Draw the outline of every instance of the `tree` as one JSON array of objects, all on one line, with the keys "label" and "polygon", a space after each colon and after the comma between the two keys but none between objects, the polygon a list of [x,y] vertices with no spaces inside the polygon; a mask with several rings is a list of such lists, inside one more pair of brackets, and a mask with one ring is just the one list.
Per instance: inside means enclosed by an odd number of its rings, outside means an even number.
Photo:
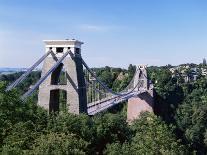
[{"label": "tree", "polygon": [[109,87],[111,88],[112,87],[113,79],[114,79],[112,73],[111,74],[110,70],[106,69],[108,70],[103,71],[99,77],[100,77],[101,81]]},{"label": "tree", "polygon": [[132,78],[136,70],[136,66],[133,66],[131,63],[128,68],[129,77],[131,77]]},{"label": "tree", "polygon": [[130,148],[131,146],[127,143],[121,144],[117,142],[111,144],[107,144],[105,151],[104,149],[104,154],[107,155],[132,155],[135,153],[131,152]]},{"label": "tree", "polygon": [[134,135],[131,140],[130,142],[124,143],[121,145],[117,143],[114,143],[110,145],[107,145],[107,150],[106,148],[105,153],[110,154],[118,154],[118,152],[121,152],[121,154],[130,154],[134,155],[141,154],[182,154],[187,153],[187,151],[185,147],[181,144],[181,141],[176,139],[176,137],[173,132],[172,127],[167,125],[157,117],[155,115],[147,113],[143,113],[145,114],[142,114],[140,119],[138,119],[134,122],[133,123],[131,127],[134,133]]},{"label": "tree", "polygon": [[45,135],[41,135],[38,139],[36,139],[31,152],[32,152],[31,154],[37,155],[41,154],[48,155],[66,155],[75,154],[84,155],[88,144],[87,142],[83,140],[78,138],[74,135],[73,134],[55,133],[51,132],[51,133]]},{"label": "tree", "polygon": [[164,68],[160,68],[152,67],[153,68],[149,68],[149,77],[152,78],[155,83],[154,85],[155,87],[155,102],[154,109],[155,113],[163,118],[163,120],[164,120],[169,123],[173,123],[174,121],[174,116],[177,108],[179,104],[181,104],[184,98],[184,93],[182,88],[172,76],[170,71],[169,70]]},{"label": "tree", "polygon": [[204,144],[205,142],[205,137],[204,137],[207,127],[207,95],[206,90],[204,94],[203,95],[203,91],[202,91],[195,89],[187,98],[182,105],[180,105],[177,111],[176,116],[176,121],[179,129],[182,131],[185,138],[192,148],[197,150],[201,153],[202,152],[206,152],[207,150],[207,149]]},{"label": "tree", "polygon": [[[6,82],[0,82],[0,154],[64,154],[133,154],[187,154],[187,148],[183,145],[190,146],[190,152],[197,151],[198,154],[205,154],[207,149],[207,79],[202,77],[195,82],[183,84],[177,77],[172,77],[171,73],[166,66],[162,67],[154,67],[148,67],[148,76],[155,84],[155,113],[162,118],[146,113],[144,114],[130,126],[126,122],[126,112],[120,112],[121,107],[116,107],[96,116],[90,117],[86,115],[82,115],[76,116],[63,111],[48,115],[48,112],[37,106],[36,103],[37,96],[30,98],[26,101],[22,101],[20,98],[21,93],[29,87],[34,82],[38,79],[39,73],[32,73],[27,82],[11,91],[5,92]],[[134,66],[130,65],[128,71],[118,68],[113,68],[107,67],[94,69],[98,77],[102,78],[105,83],[115,91],[119,91],[126,87],[131,79],[134,71]],[[0,80],[2,79],[7,81],[7,83],[12,81],[22,74],[0,76]],[[122,78],[117,78],[120,72],[124,72]],[[116,114],[111,114],[117,112]]]},{"label": "tree", "polygon": [[9,134],[5,137],[3,141],[3,145],[9,146],[10,149],[15,148],[17,148],[23,150],[27,150],[31,149],[31,147],[38,135],[38,132],[36,132],[36,128],[34,124],[30,121],[24,123],[22,122],[20,122],[14,125],[13,125],[11,129],[8,129]]},{"label": "tree", "polygon": [[0,82],[0,150],[3,144],[6,149],[11,148],[9,149],[17,148],[21,149],[26,148],[32,143],[32,139],[30,136],[34,136],[32,132],[33,130],[40,131],[44,129],[47,123],[46,124],[47,111],[43,110],[40,108],[30,100],[28,100],[24,102],[20,99],[20,95],[18,91],[16,89],[7,92],[5,91],[6,85],[4,82]]},{"label": "tree", "polygon": [[96,151],[100,153],[103,151],[106,146],[106,144],[116,142],[121,143],[121,144],[128,140],[130,137],[130,131],[128,127],[127,123],[124,117],[119,115],[120,114],[113,114],[107,113],[104,115],[95,117],[94,120],[94,126],[96,130],[96,134],[95,143],[92,145],[96,146]]},{"label": "tree", "polygon": [[81,137],[88,142],[93,141],[94,138],[93,133],[93,127],[92,129],[93,123],[89,116],[83,114],[79,116],[67,113],[58,113],[60,114],[55,115],[57,114],[50,115],[48,120],[47,127],[47,131],[58,132],[64,133],[67,134],[72,133]]},{"label": "tree", "polygon": [[132,152],[135,152],[135,154],[178,154],[183,153],[186,151],[183,145],[181,145],[181,141],[176,139],[176,137],[173,133],[172,126],[168,126],[157,117],[155,115],[146,113],[141,116],[141,118],[135,121],[132,127],[135,133],[135,135],[132,139],[131,148]]}]

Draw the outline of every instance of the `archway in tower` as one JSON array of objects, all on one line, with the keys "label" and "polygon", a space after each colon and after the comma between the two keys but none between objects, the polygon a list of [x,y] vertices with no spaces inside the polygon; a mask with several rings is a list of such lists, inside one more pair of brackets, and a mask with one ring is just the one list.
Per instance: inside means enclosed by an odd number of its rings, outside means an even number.
[{"label": "archway in tower", "polygon": [[67,84],[66,71],[65,71],[63,63],[62,63],[52,72],[51,77],[51,85],[65,85]]},{"label": "archway in tower", "polygon": [[50,93],[49,111],[50,112],[54,112],[65,111],[63,112],[67,111],[67,92],[65,90],[59,89],[54,89],[56,90],[51,90]]}]

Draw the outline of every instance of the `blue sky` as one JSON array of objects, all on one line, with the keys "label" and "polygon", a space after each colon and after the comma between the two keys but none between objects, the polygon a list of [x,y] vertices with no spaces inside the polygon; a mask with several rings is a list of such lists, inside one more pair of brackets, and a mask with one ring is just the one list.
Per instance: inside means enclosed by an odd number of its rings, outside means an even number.
[{"label": "blue sky", "polygon": [[84,42],[82,49],[82,55],[89,65],[94,67],[105,66],[125,67],[131,64],[165,65],[167,64],[178,65],[176,64],[191,62],[198,63],[202,62],[202,58],[207,57],[207,0],[111,0],[59,0],[0,0],[0,67],[28,67],[44,53],[44,45],[42,40],[47,39],[59,39],[74,38]]}]

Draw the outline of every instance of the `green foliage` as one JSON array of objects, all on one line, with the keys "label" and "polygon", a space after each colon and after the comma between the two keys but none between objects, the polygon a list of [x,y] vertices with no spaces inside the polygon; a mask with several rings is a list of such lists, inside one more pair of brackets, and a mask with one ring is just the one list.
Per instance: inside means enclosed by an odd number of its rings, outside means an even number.
[{"label": "green foliage", "polygon": [[172,78],[171,74],[169,70],[165,68],[157,68],[151,67],[153,68],[149,68],[148,71],[150,78],[155,84],[154,83],[155,89],[155,105],[154,109],[156,114],[160,115],[165,121],[169,123],[173,123],[175,121],[174,118],[175,113],[178,106],[182,102],[184,98],[184,94],[183,90],[181,86],[177,84],[177,80],[173,78]]},{"label": "green foliage", "polygon": [[180,143],[180,140],[177,140],[176,137],[173,132],[172,127],[173,126],[168,126],[162,121],[157,117],[154,115],[146,113],[144,113],[141,117],[132,124],[131,128],[134,134],[130,141],[125,143],[124,142],[122,146],[120,143],[114,143],[110,145],[107,145],[107,149],[105,150],[105,154],[118,155],[119,153],[122,154],[130,154],[135,155],[140,154],[182,154],[187,153],[187,151],[184,146]]},{"label": "green foliage", "polygon": [[[144,114],[130,126],[126,122],[126,106],[116,107],[106,112],[93,117],[92,118],[86,115],[80,115],[78,116],[66,113],[62,111],[58,113],[48,115],[48,112],[42,109],[36,105],[37,96],[36,95],[24,102],[18,97],[28,89],[30,85],[35,83],[40,76],[40,72],[33,72],[29,77],[26,82],[19,86],[18,88],[5,93],[6,83],[10,83],[20,76],[22,73],[0,76],[0,79],[7,82],[0,82],[0,154],[65,154],[109,154],[111,155],[128,154],[189,154],[188,149],[192,152],[197,152],[197,154],[207,154],[207,79],[202,77],[195,82],[187,83],[182,83],[183,78],[177,77],[173,77],[169,71],[170,65],[163,67],[148,67],[148,73],[150,78],[154,84],[156,93],[155,102],[155,113],[161,117],[150,114]],[[99,69],[95,69],[97,76],[103,80],[107,85],[115,91],[119,91],[126,87],[133,76],[135,66],[129,65],[128,70],[107,67]],[[63,93],[61,97],[62,108],[64,109],[65,97]],[[117,113],[115,111],[122,111]]]},{"label": "green foliage", "polygon": [[[98,69],[94,69],[94,70],[99,78],[100,78],[102,82],[106,84],[108,87],[113,89],[113,90],[118,92],[119,91],[123,90],[129,83],[133,77],[133,76],[135,72],[136,67],[130,64],[127,71],[123,69],[119,68],[111,68],[107,66],[104,68]],[[119,79],[118,80],[119,75],[123,75],[123,78]]]},{"label": "green foliage", "polygon": [[207,148],[204,147],[204,141],[205,137],[204,137],[207,127],[207,91],[202,91],[204,90],[195,89],[185,100],[183,104],[179,106],[179,107],[176,114],[176,121],[179,128],[184,134],[184,136],[187,141],[192,147],[192,148],[200,150],[206,150]]},{"label": "green foliage", "polygon": [[160,115],[167,123],[173,123],[177,126],[176,130],[177,136],[179,136],[185,144],[190,146],[192,152],[194,150],[200,153],[205,153],[207,149],[205,143],[205,132],[207,128],[207,122],[206,118],[207,112],[207,78],[201,78],[194,82],[188,83],[183,83],[177,78],[172,78],[171,74],[167,68],[161,67],[150,67],[148,72],[150,77],[155,84],[156,95],[155,100],[155,110],[156,114]]},{"label": "green foliage", "polygon": [[41,154],[48,155],[67,155],[71,154],[84,155],[88,144],[87,142],[81,139],[77,138],[76,137],[76,136],[72,134],[68,134],[60,133],[61,134],[51,132],[51,133],[45,135],[41,135],[38,139],[36,139],[34,143],[32,152],[31,154],[37,155]]},{"label": "green foliage", "polygon": [[130,147],[131,147],[129,143],[119,144],[121,143],[116,142],[115,143],[109,144],[107,144],[107,148],[104,150],[104,154],[107,155],[132,155],[133,153],[132,151],[131,153]]},{"label": "green foliage", "polygon": [[117,79],[113,82],[112,89],[117,92],[119,92],[125,88],[126,88],[132,78],[131,79],[128,75],[126,76],[122,79],[121,80]]},{"label": "green foliage", "polygon": [[10,146],[4,145],[2,149],[2,152],[0,152],[1,155],[22,155],[26,154],[24,155],[28,154],[26,152],[28,151],[23,151],[23,150],[17,147],[16,149],[16,147],[12,147]]},{"label": "green foliage", "polygon": [[101,152],[102,152],[106,145],[106,144],[115,142],[116,141],[120,143],[122,143],[129,139],[130,137],[130,129],[129,129],[125,118],[124,117],[117,114],[112,114],[108,113],[102,116],[98,116],[94,118],[94,124],[96,135],[95,140],[95,144],[93,145],[97,145],[96,150],[96,151]]},{"label": "green foliage", "polygon": [[106,70],[107,71],[103,71],[100,77],[101,81],[108,85],[108,87],[112,87],[113,78],[114,78],[110,71]]},{"label": "green foliage", "polygon": [[[40,77],[41,73],[40,71],[34,71],[24,80],[25,81],[21,83],[17,86],[18,90],[21,94],[28,90],[29,87],[37,82]],[[17,73],[5,75],[0,75],[0,81],[4,81],[8,83],[12,83],[13,82],[23,74],[23,72],[19,72]]]},{"label": "green foliage", "polygon": [[12,147],[17,148],[21,148],[25,150],[30,148],[34,139],[36,138],[38,134],[35,130],[35,125],[30,121],[26,122],[20,122],[13,125],[11,129],[7,129],[10,130],[7,132],[9,132],[8,136],[4,139],[3,144]]},{"label": "green foliage", "polygon": [[128,73],[130,78],[131,77],[132,78],[136,70],[136,66],[133,66],[131,63],[128,68]]},{"label": "green foliage", "polygon": [[19,97],[19,93],[15,90],[7,92],[5,92],[5,83],[0,83],[0,142],[1,144],[4,138],[4,137],[10,134],[10,128],[11,130],[13,124],[21,122],[31,121],[35,123],[37,123],[36,126],[41,128],[41,125],[44,125],[44,121],[41,120],[44,118],[45,114],[43,111],[34,104],[31,102],[23,102]]},{"label": "green foliage", "polygon": [[67,134],[72,133],[77,135],[89,142],[93,140],[93,123],[90,118],[86,115],[79,115],[79,116],[67,113],[61,113],[57,115],[50,115],[48,120],[47,127],[47,131],[57,132],[61,132]]},{"label": "green foliage", "polygon": [[183,154],[185,151],[185,147],[180,144],[180,140],[176,140],[176,136],[173,133],[172,126],[168,126],[162,121],[154,115],[149,115],[146,113],[138,120],[136,120],[132,126],[133,131],[135,132],[135,136],[132,138],[131,147],[132,152],[136,154]]}]

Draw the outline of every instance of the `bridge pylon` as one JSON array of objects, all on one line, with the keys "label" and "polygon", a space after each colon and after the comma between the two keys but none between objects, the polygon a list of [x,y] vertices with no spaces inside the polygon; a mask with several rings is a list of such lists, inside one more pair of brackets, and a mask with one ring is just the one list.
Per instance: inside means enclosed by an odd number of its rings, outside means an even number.
[{"label": "bridge pylon", "polygon": [[147,112],[145,111],[152,112],[153,112],[154,101],[153,98],[154,97],[153,90],[153,84],[151,84],[147,76],[147,65],[138,65],[136,69],[137,69],[137,72],[135,76],[134,83],[134,87],[136,87],[137,83],[140,82],[140,86],[136,88],[137,90],[138,91],[147,90],[143,93],[141,93],[136,96],[133,97],[128,99],[127,116],[127,120],[129,123],[138,118],[142,112]]},{"label": "bridge pylon", "polygon": [[58,61],[66,52],[70,51],[70,54],[67,55],[55,70],[53,70],[51,74],[43,81],[39,87],[38,101],[38,105],[52,112],[59,111],[60,107],[60,104],[64,104],[69,113],[78,114],[83,113],[87,113],[86,85],[85,83],[82,63],[81,52],[81,46],[83,43],[77,40],[44,40],[46,52],[50,50],[53,52],[47,57],[44,61],[42,69],[41,77],[44,77]]},{"label": "bridge pylon", "polygon": [[[149,88],[149,82],[147,76],[147,65],[137,65],[136,68],[136,73],[134,81],[134,87],[136,87],[135,91],[136,90],[137,92],[139,88],[140,88],[148,90]],[[142,85],[138,87],[136,86],[138,82],[139,83]]]}]

